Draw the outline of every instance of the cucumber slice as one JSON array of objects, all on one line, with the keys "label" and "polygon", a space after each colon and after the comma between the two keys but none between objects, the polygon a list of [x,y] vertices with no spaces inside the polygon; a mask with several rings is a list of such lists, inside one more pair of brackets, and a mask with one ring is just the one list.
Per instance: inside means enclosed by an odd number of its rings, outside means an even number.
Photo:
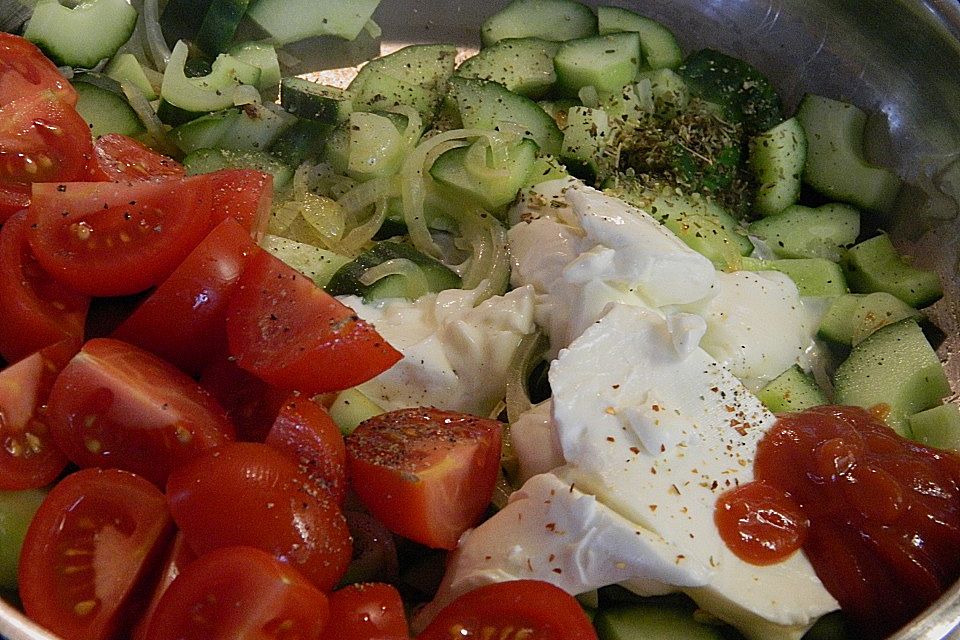
[{"label": "cucumber slice", "polygon": [[338,393],[328,410],[331,417],[337,425],[344,436],[350,435],[360,423],[385,411],[378,405],[356,388],[351,388]]},{"label": "cucumber slice", "polygon": [[[502,166],[494,166],[493,155],[488,145],[481,141],[474,142],[471,146],[452,149],[441,155],[432,165],[429,175],[455,193],[474,200],[488,211],[499,212],[504,207],[514,201],[520,189],[526,182],[537,156],[537,144],[531,140],[524,139],[509,147]],[[478,159],[484,163],[479,167]]]},{"label": "cucumber slice", "polygon": [[510,4],[487,19],[481,27],[481,37],[483,46],[490,46],[506,38],[516,38],[535,37],[553,41],[561,41],[597,35],[597,19],[590,8],[574,0],[515,0]]},{"label": "cucumber slice", "polygon": [[619,32],[637,32],[640,36],[640,42],[645,69],[677,68],[682,62],[682,52],[673,33],[659,22],[624,8],[609,6],[597,6],[598,30],[601,35]]},{"label": "cucumber slice", "polygon": [[268,34],[272,43],[282,45],[314,36],[329,35],[351,40],[357,37],[371,18],[375,9],[379,4],[379,0],[352,0],[348,2],[341,0],[258,0],[249,9],[247,16]]},{"label": "cucumber slice", "polygon": [[213,61],[210,74],[199,77],[188,77],[184,69],[187,62],[188,46],[182,41],[178,41],[172,50],[171,57],[164,73],[160,91],[161,99],[158,115],[164,120],[164,105],[170,105],[175,109],[167,109],[167,124],[181,124],[203,114],[228,108],[234,106],[238,89],[243,84],[256,86],[259,81],[260,69],[223,53]]},{"label": "cucumber slice", "polygon": [[692,92],[707,101],[718,104],[730,118],[743,123],[747,133],[751,134],[767,131],[783,121],[780,99],[768,79],[747,62],[711,49],[704,49],[690,54],[677,71],[690,87]]},{"label": "cucumber slice", "polygon": [[[388,298],[403,298],[414,300],[426,293],[461,287],[461,279],[457,274],[438,261],[418,251],[410,245],[383,240],[336,272],[325,287],[331,295],[359,295],[367,302]],[[363,283],[363,276],[370,269],[389,262],[403,263],[397,273],[385,276],[369,284]]]},{"label": "cucumber slice", "polygon": [[591,183],[595,182],[601,173],[599,158],[611,139],[612,131],[607,113],[602,109],[592,109],[587,107],[578,106],[569,108],[563,133],[563,143],[560,153],[560,160],[571,173]]},{"label": "cucumber slice", "polygon": [[761,134],[750,139],[749,150],[749,165],[759,184],[754,201],[754,211],[760,215],[767,216],[778,213],[797,201],[800,194],[802,173],[806,158],[807,143],[804,131],[797,118],[791,118]]},{"label": "cucumber slice", "polygon": [[695,620],[693,607],[671,606],[658,603],[635,602],[627,604],[615,605],[600,609],[595,616],[594,621],[599,640],[627,640],[681,638],[685,640],[722,640],[726,637],[723,627],[701,624]]},{"label": "cucumber slice", "polygon": [[750,234],[765,242],[776,256],[783,258],[825,258],[837,262],[845,249],[853,245],[860,232],[860,213],[851,206],[840,204],[827,204],[815,209],[800,205],[789,206],[781,212],[753,222],[748,227]]},{"label": "cucumber slice", "polygon": [[17,589],[18,583],[17,579],[20,553],[30,522],[48,492],[41,489],[28,489],[26,490],[8,490],[0,491],[0,588],[13,591]]},{"label": "cucumber slice", "polygon": [[145,130],[144,125],[127,100],[118,82],[106,76],[93,73],[85,73],[75,75],[72,83],[77,92],[76,110],[89,125],[94,138],[110,133],[118,133],[132,137],[140,136]]},{"label": "cucumber slice", "polygon": [[498,83],[466,78],[452,77],[450,81],[450,96],[456,103],[463,126],[469,128],[504,130],[520,130],[527,137],[537,143],[541,153],[555,155],[559,154],[563,137],[557,124],[537,103],[523,96],[511,92]]},{"label": "cucumber slice", "polygon": [[195,40],[196,45],[209,56],[212,57],[226,50],[233,39],[241,20],[246,13],[251,0],[212,0],[209,5],[197,32]]},{"label": "cucumber slice", "polygon": [[844,262],[844,269],[852,290],[861,293],[868,293],[882,291],[892,294],[914,308],[921,308],[930,304],[942,297],[943,291],[939,276],[935,272],[918,268],[910,264],[897,252],[888,235],[882,234],[855,245],[847,252]]},{"label": "cucumber slice", "polygon": [[282,80],[280,86],[280,102],[284,109],[298,117],[329,124],[337,124],[348,119],[353,110],[352,94],[343,89],[335,86],[325,85],[298,77],[289,77]]},{"label": "cucumber slice", "polygon": [[287,238],[270,234],[266,234],[260,243],[261,247],[291,267],[310,278],[318,287],[325,287],[336,271],[351,261],[349,258],[310,244],[303,243]]},{"label": "cucumber slice", "polygon": [[235,121],[241,117],[241,110],[237,106],[207,114],[172,129],[169,133],[169,137],[178,148],[186,154],[201,148],[214,148],[232,127]]},{"label": "cucumber slice", "polygon": [[[350,115],[348,123],[337,131],[347,130],[347,142],[345,171],[353,178],[364,181],[377,177],[392,175],[398,171],[405,157],[406,147],[401,133],[391,119],[383,115],[365,112],[355,112]],[[334,166],[339,166],[342,160],[334,162]],[[335,142],[337,138],[331,138],[327,143]]]},{"label": "cucumber slice", "polygon": [[616,92],[635,79],[640,67],[640,38],[637,32],[624,32],[565,41],[560,47],[554,59],[558,82],[569,95],[577,95],[583,87],[594,87],[598,93],[611,93]]},{"label": "cucumber slice", "polygon": [[690,99],[690,92],[685,80],[672,70],[667,68],[642,70],[638,74],[637,79],[638,85],[645,81],[649,81],[655,112],[665,118],[674,118],[681,114],[688,106]]},{"label": "cucumber slice", "polygon": [[554,63],[554,59],[560,44],[538,38],[511,38],[499,41],[490,47],[483,49],[476,55],[464,61],[456,71],[457,76],[498,82],[511,91],[534,99],[543,96],[553,87],[557,79]]},{"label": "cucumber slice", "polygon": [[754,258],[744,257],[741,263],[743,269],[754,271],[774,270],[786,274],[794,281],[801,296],[808,297],[829,297],[843,295],[849,292],[843,271],[837,263],[823,258],[814,258],[759,260]]},{"label": "cucumber slice", "polygon": [[878,407],[889,425],[902,436],[910,437],[908,417],[919,412],[936,406],[952,391],[939,359],[915,320],[903,320],[878,330],[852,349],[849,356],[837,369],[834,375],[835,402],[870,408]]},{"label": "cucumber slice", "polygon": [[230,48],[227,53],[238,60],[254,66],[261,70],[259,79],[255,86],[259,89],[261,93],[275,99],[277,90],[282,76],[276,49],[272,44],[259,42],[242,42]]},{"label": "cucumber slice", "polygon": [[[139,60],[131,53],[120,53],[112,57],[102,73],[119,83],[128,82],[141,91],[147,100],[156,100],[159,96],[153,82],[151,82]],[[159,80],[161,77],[157,72],[151,71]]]},{"label": "cucumber slice", "polygon": [[362,67],[349,86],[355,110],[389,110],[400,105],[414,107],[427,122],[432,120],[446,92],[446,82],[454,72],[457,49],[451,45],[410,45],[385,56],[372,60]]},{"label": "cucumber slice", "polygon": [[58,64],[82,68],[94,68],[101,60],[113,56],[132,34],[137,20],[137,11],[125,0],[90,0],[72,8],[61,5],[59,0],[39,0],[34,8],[33,14],[24,31],[24,37],[34,43]]},{"label": "cucumber slice", "polygon": [[865,159],[863,140],[867,116],[862,110],[851,104],[808,93],[801,99],[796,116],[807,135],[808,147],[803,180],[816,190],[830,198],[850,203],[873,212],[884,213],[892,210],[901,184],[898,176],[888,169],[871,164]]},{"label": "cucumber slice", "polygon": [[867,294],[846,294],[835,298],[827,309],[821,321],[818,331],[820,337],[834,343],[849,346],[856,345],[878,329],[905,319],[920,320],[920,313],[896,297],[884,292]]},{"label": "cucumber slice", "polygon": [[794,412],[825,404],[829,401],[822,389],[818,386],[813,377],[805,372],[798,365],[794,365],[775,378],[758,391],[757,397],[769,410],[775,413]]},{"label": "cucumber slice", "polygon": [[948,403],[911,415],[908,421],[913,438],[924,445],[945,449],[960,451],[960,408],[957,404]]},{"label": "cucumber slice", "polygon": [[289,166],[296,167],[306,160],[316,157],[322,152],[326,138],[330,134],[331,126],[309,120],[297,119],[291,126],[283,130],[269,146],[268,151]]},{"label": "cucumber slice", "polygon": [[283,189],[291,181],[293,174],[293,169],[279,160],[274,156],[262,151],[233,151],[221,148],[199,149],[192,152],[183,159],[183,164],[188,175],[194,175],[216,171],[228,168],[246,168],[253,169],[270,174],[273,178],[273,190]]}]

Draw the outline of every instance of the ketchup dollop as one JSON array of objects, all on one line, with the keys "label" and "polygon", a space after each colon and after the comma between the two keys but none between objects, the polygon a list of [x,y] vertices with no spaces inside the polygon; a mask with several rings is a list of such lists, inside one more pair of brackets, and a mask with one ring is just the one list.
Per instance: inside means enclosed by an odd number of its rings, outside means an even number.
[{"label": "ketchup dollop", "polygon": [[776,562],[802,546],[821,581],[858,628],[858,637],[884,637],[904,624],[939,597],[960,575],[960,455],[936,449],[902,438],[873,413],[855,406],[821,406],[797,413],[784,414],[760,442],[755,461],[755,480],[720,496],[714,517],[723,539],[737,556],[756,565]]}]

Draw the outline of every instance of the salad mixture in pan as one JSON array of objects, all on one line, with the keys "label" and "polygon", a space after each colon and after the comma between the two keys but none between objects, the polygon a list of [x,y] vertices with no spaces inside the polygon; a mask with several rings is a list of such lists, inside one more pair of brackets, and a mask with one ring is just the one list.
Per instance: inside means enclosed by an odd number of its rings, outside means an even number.
[{"label": "salad mixture in pan", "polygon": [[[283,638],[738,638],[880,638],[892,634],[960,578],[960,415],[922,310],[943,296],[938,274],[915,266],[883,230],[901,187],[898,176],[863,155],[865,112],[836,98],[811,94],[786,111],[771,81],[747,61],[710,49],[683,52],[666,26],[631,10],[562,0],[516,0],[483,22],[479,53],[448,44],[416,44],[378,55],[377,0],[297,2],[286,0],[91,0],[73,7],[40,0],[0,34],[0,470],[0,586],[33,622],[66,639]],[[313,72],[363,63],[346,83]]]}]

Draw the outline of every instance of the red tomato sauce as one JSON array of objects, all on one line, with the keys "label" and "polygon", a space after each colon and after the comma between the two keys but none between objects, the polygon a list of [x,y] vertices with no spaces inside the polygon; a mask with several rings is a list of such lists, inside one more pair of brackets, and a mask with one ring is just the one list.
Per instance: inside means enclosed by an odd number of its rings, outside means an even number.
[{"label": "red tomato sauce", "polygon": [[880,637],[891,633],[932,603],[960,576],[960,456],[902,438],[871,412],[855,407],[825,406],[783,416],[758,445],[754,481],[727,493],[718,499],[715,519],[725,542],[737,555],[754,564],[766,564],[783,558],[802,546],[821,580],[860,630],[860,637]]}]

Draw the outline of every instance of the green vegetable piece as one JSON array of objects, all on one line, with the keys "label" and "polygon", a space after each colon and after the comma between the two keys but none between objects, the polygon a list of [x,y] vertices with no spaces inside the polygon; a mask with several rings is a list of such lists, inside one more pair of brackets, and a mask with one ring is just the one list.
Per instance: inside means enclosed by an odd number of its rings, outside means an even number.
[{"label": "green vegetable piece", "polygon": [[139,117],[130,105],[118,82],[108,76],[92,73],[76,74],[72,83],[77,92],[76,110],[90,126],[91,133],[94,138],[110,133],[118,133],[136,138],[146,130]]},{"label": "green vegetable piece", "polygon": [[261,247],[291,267],[310,278],[318,286],[322,287],[326,286],[337,270],[350,262],[350,258],[335,253],[316,246],[300,242],[287,238],[270,234],[266,234],[260,243]]},{"label": "green vegetable piece", "polygon": [[677,68],[682,63],[682,52],[672,32],[659,22],[623,8],[610,6],[597,6],[598,30],[601,35],[618,32],[630,31],[639,33],[645,69]]},{"label": "green vegetable piece", "polygon": [[826,297],[843,295],[849,292],[842,268],[836,263],[823,258],[814,258],[759,260],[754,258],[744,257],[742,261],[742,269],[754,271],[775,270],[786,274],[794,281],[801,296],[810,297]]},{"label": "green vegetable piece", "polygon": [[689,85],[693,93],[710,102],[716,103],[732,118],[743,123],[747,133],[752,134],[767,131],[783,121],[782,110],[779,97],[768,79],[749,63],[711,49],[703,49],[690,55],[678,69],[679,73]]},{"label": "green vegetable piece", "polygon": [[537,156],[537,144],[530,139],[523,139],[509,147],[501,166],[495,166],[492,151],[484,141],[476,141],[473,145],[451,149],[440,156],[431,167],[430,175],[459,195],[464,195],[478,202],[485,210],[497,212],[514,200],[527,178]]},{"label": "green vegetable piece", "polygon": [[282,75],[276,49],[272,44],[260,42],[243,42],[229,48],[227,53],[237,59],[260,69],[260,75],[256,86],[262,94],[270,96],[271,100],[276,100],[277,91]]},{"label": "green vegetable piece", "polygon": [[[456,273],[438,261],[426,255],[409,245],[383,240],[337,271],[325,287],[331,295],[357,295],[363,297],[365,302],[387,298],[403,298],[414,300],[424,294],[461,286],[461,279]],[[371,282],[366,282],[369,270],[376,267],[385,268],[384,275]]]},{"label": "green vegetable piece", "polygon": [[754,212],[764,216],[769,216],[780,212],[797,201],[800,194],[802,173],[806,158],[807,144],[805,133],[797,118],[790,118],[761,134],[750,139],[749,150],[749,165],[759,185],[754,200]]},{"label": "green vegetable piece", "polygon": [[290,181],[293,175],[293,169],[271,154],[261,151],[237,151],[221,148],[202,148],[191,152],[182,161],[188,175],[194,175],[216,171],[228,168],[248,168],[271,174],[273,178],[273,185],[275,190],[283,189]]},{"label": "green vegetable piece", "polygon": [[379,4],[379,0],[311,0],[307,2],[299,2],[288,0],[258,0],[249,9],[247,16],[270,36],[270,40],[277,45],[283,45],[314,36],[328,35],[350,40],[356,38],[367,24]]},{"label": "green vegetable piece", "polygon": [[554,59],[560,45],[554,42],[538,38],[509,38],[500,41],[464,61],[456,71],[457,76],[497,82],[513,92],[532,98],[541,97],[553,87],[557,80]]},{"label": "green vegetable piece", "polygon": [[101,60],[111,57],[132,35],[138,16],[137,11],[125,0],[90,0],[71,8],[60,4],[59,0],[39,0],[34,8],[33,14],[24,31],[24,37],[34,43],[58,64],[88,69],[96,66]]},{"label": "green vegetable piece", "polygon": [[536,37],[553,41],[561,41],[597,35],[597,19],[589,7],[574,0],[514,0],[511,4],[488,18],[481,27],[481,36],[484,47],[488,47],[503,39],[510,38]]},{"label": "green vegetable piece", "polygon": [[232,41],[237,29],[249,6],[251,0],[211,0],[198,30],[195,41],[198,47],[208,55],[212,57],[226,50]]},{"label": "green vegetable piece", "polygon": [[568,94],[576,96],[583,87],[593,87],[599,94],[616,92],[635,79],[640,67],[640,36],[635,32],[624,32],[565,41],[560,47],[554,59],[554,63],[559,84]]},{"label": "green vegetable piece", "polygon": [[909,416],[909,424],[913,439],[925,445],[945,449],[960,451],[960,407],[952,402],[931,408]]},{"label": "green vegetable piece", "polygon": [[836,344],[854,346],[881,327],[906,319],[920,319],[920,313],[896,297],[883,291],[869,294],[848,294],[836,297],[823,315],[818,331],[819,336]]},{"label": "green vegetable piece", "polygon": [[782,258],[824,258],[838,262],[846,249],[854,244],[860,232],[860,212],[849,205],[831,203],[815,208],[798,205],[791,205],[780,212],[753,222],[749,226],[750,234],[765,242],[775,255]]},{"label": "green vegetable piece", "polygon": [[723,640],[725,636],[723,627],[703,624],[694,619],[692,607],[670,606],[659,603],[636,602],[602,608],[597,612],[594,622],[600,640],[635,640],[643,638],[682,638],[686,640]]},{"label": "green vegetable piece", "polygon": [[914,308],[921,308],[931,304],[943,296],[943,291],[939,276],[936,272],[915,267],[906,260],[898,253],[888,235],[882,234],[855,245],[847,252],[844,262],[844,269],[852,291],[862,293],[868,293],[882,291],[892,294]]},{"label": "green vegetable piece", "polygon": [[302,118],[328,124],[337,124],[348,119],[353,110],[353,99],[351,94],[342,88],[322,84],[298,77],[289,77],[282,80],[280,86],[280,102],[284,109],[290,113]]},{"label": "green vegetable piece", "polygon": [[757,394],[758,399],[771,411],[775,413],[793,412],[800,411],[812,407],[827,404],[828,399],[812,377],[798,366],[794,365],[765,385]]},{"label": "green vegetable piece", "polygon": [[353,110],[389,110],[402,104],[416,109],[427,122],[433,119],[446,92],[446,83],[454,72],[457,49],[451,45],[435,44],[409,45],[383,57],[372,60],[362,67],[349,86],[349,91],[353,98]]},{"label": "green vegetable piece", "polygon": [[852,349],[847,359],[839,365],[834,375],[835,402],[867,408],[879,408],[887,423],[902,436],[910,437],[909,416],[938,405],[952,391],[939,358],[914,320],[908,319],[884,327],[876,331]]},{"label": "green vegetable piece", "polygon": [[17,589],[17,575],[20,553],[27,530],[33,517],[46,495],[46,490],[37,489],[13,491],[0,491],[0,588],[11,590]]},{"label": "green vegetable piece", "polygon": [[[119,53],[110,59],[104,70],[104,74],[120,83],[128,82],[141,91],[147,100],[155,100],[158,96],[156,89],[148,77],[146,72],[136,57],[130,53]],[[159,79],[157,72],[151,72]]]},{"label": "green vegetable piece", "polygon": [[355,387],[339,392],[328,410],[331,417],[337,425],[344,436],[350,435],[361,422],[384,412],[382,408]]}]

